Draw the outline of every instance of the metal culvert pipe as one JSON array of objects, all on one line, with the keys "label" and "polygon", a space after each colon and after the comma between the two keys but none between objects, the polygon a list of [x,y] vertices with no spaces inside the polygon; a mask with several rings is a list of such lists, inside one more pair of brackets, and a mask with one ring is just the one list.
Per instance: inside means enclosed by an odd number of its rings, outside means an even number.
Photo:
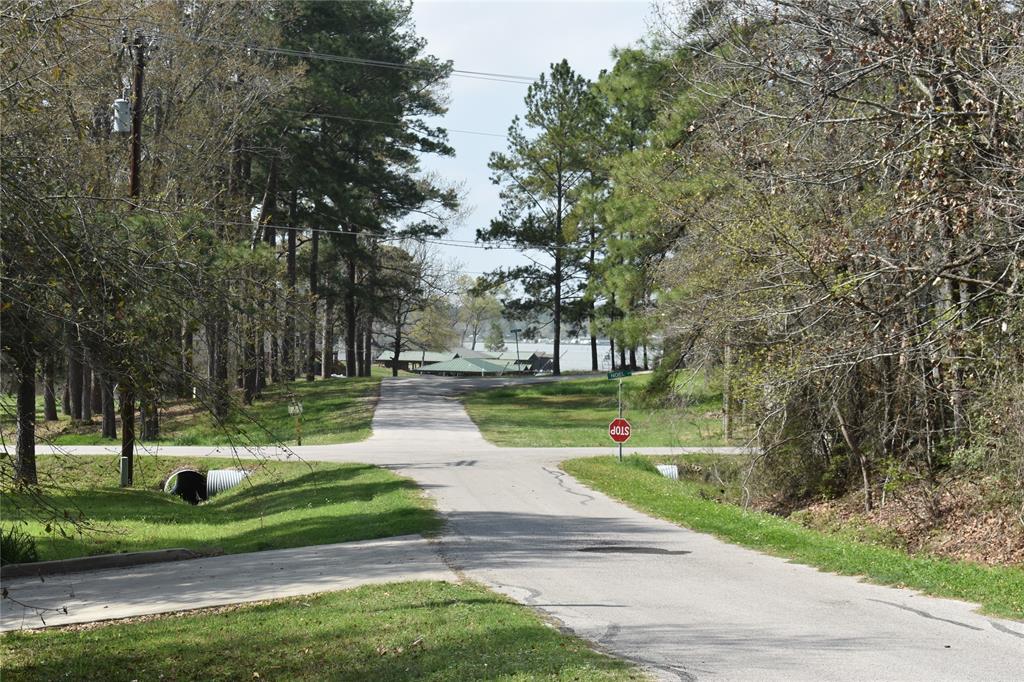
[{"label": "metal culvert pipe", "polygon": [[164,491],[180,497],[191,504],[195,505],[207,498],[207,483],[206,478],[200,471],[190,468],[182,468],[171,472],[164,485]]},{"label": "metal culvert pipe", "polygon": [[678,480],[679,476],[678,467],[677,465],[655,465],[661,475],[674,480]]},{"label": "metal culvert pipe", "polygon": [[207,471],[206,482],[206,494],[207,498],[212,497],[217,494],[237,485],[248,477],[249,472],[242,469],[216,469]]}]

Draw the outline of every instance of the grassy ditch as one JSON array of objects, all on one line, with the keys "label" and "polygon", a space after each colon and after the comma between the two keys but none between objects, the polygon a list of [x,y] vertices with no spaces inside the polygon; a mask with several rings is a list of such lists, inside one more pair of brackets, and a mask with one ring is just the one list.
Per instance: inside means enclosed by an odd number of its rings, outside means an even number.
[{"label": "grassy ditch", "polygon": [[[28,491],[2,491],[3,525],[12,525],[36,539],[39,560],[176,547],[204,550],[211,548],[233,553],[331,543],[434,531],[440,523],[428,500],[411,481],[370,465],[351,464],[242,461],[242,466],[253,468],[251,479],[195,507],[160,490],[161,481],[176,467],[187,464],[203,469],[239,466],[237,460],[146,456],[137,458],[135,488],[118,488],[118,458],[109,456],[88,457],[40,456],[38,461],[41,499]],[[65,520],[82,518],[82,527]],[[40,500],[50,508],[40,508]]]},{"label": "grassy ditch", "polygon": [[[228,444],[257,445],[279,443],[296,444],[295,418],[287,412],[292,394],[303,403],[302,428],[304,444],[344,443],[365,440],[371,433],[371,422],[379,393],[380,371],[376,376],[270,385],[250,407],[234,409],[224,424],[218,424],[204,406],[193,401],[177,400],[169,402],[161,408],[160,436],[156,442],[171,445],[224,445]],[[37,402],[37,433],[40,441],[64,445],[85,445],[116,444],[118,440],[103,438],[100,433],[100,415],[94,415],[91,424],[74,424],[64,415],[56,422],[44,422],[42,397]],[[14,401],[12,396],[4,396],[1,400],[5,435],[13,434]],[[121,428],[119,418],[116,425],[119,433]]]},{"label": "grassy ditch", "polygon": [[476,585],[429,582],[410,582],[358,588],[353,590],[208,611],[157,617],[134,623],[114,623],[93,627],[6,634],[0,640],[3,680],[222,679],[245,680],[422,680],[459,682],[473,680],[638,680],[647,678],[634,667],[591,650],[583,640],[561,634],[529,610]]},{"label": "grassy ditch", "polygon": [[719,495],[728,495],[729,491],[716,483],[686,480],[672,481],[651,470],[644,458],[631,459],[628,465],[620,465],[611,457],[569,459],[562,467],[583,483],[620,500],[639,510],[730,542],[840,574],[859,575],[879,584],[908,587],[933,596],[948,597],[979,603],[987,613],[1024,620],[1024,569],[992,566],[923,556],[911,556],[900,550],[809,529],[795,521],[717,501]]},{"label": "grassy ditch", "polygon": [[[584,447],[612,445],[607,434],[608,423],[616,417],[618,382],[601,377],[498,388],[471,393],[463,398],[468,413],[488,440],[499,446]],[[623,380],[623,413],[634,428],[629,444],[633,447],[656,446],[725,445],[721,421],[721,392],[705,384],[701,376],[680,377],[672,407],[646,406],[642,395],[651,375],[638,375]]]}]

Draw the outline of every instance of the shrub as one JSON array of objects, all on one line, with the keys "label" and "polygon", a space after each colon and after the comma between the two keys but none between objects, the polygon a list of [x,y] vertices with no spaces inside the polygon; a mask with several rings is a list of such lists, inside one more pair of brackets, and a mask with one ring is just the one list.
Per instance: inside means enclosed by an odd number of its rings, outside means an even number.
[{"label": "shrub", "polygon": [[26,534],[19,531],[13,526],[6,531],[0,530],[0,565],[33,562],[38,560],[38,556],[35,539]]}]

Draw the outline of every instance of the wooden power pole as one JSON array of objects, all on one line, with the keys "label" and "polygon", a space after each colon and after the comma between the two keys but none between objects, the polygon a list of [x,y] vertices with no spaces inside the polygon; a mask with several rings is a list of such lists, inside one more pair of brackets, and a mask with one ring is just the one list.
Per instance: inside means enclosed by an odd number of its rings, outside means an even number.
[{"label": "wooden power pole", "polygon": [[[145,43],[142,35],[137,35],[133,42],[133,77],[132,84],[130,149],[131,147],[129,192],[133,205],[138,206],[141,180],[140,173],[143,109],[143,93],[145,58]],[[122,375],[119,389],[121,404],[122,432],[120,470],[120,487],[130,487],[133,483],[133,475],[135,436],[134,389],[127,371]]]}]

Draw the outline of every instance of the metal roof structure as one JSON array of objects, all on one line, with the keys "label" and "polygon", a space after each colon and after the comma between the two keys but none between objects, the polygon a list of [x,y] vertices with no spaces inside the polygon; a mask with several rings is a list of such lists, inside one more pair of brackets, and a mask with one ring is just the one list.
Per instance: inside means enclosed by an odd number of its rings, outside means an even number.
[{"label": "metal roof structure", "polygon": [[[453,359],[456,355],[456,351],[445,351],[443,352],[412,350],[402,351],[399,355],[399,362],[437,363]],[[391,362],[394,356],[393,351],[387,350],[380,353],[376,360],[379,362]]]},{"label": "metal roof structure", "polygon": [[455,375],[500,375],[510,370],[505,362],[499,363],[483,358],[465,358],[461,357],[420,367],[414,371],[418,373]]},{"label": "metal roof structure", "polygon": [[459,347],[452,350],[454,357],[469,358],[477,358],[493,360],[499,356],[499,354],[494,352],[475,350],[463,347]]},{"label": "metal roof structure", "polygon": [[514,351],[506,351],[498,354],[495,359],[504,362],[517,362],[523,364],[530,364],[535,353],[523,351],[518,354]]}]

